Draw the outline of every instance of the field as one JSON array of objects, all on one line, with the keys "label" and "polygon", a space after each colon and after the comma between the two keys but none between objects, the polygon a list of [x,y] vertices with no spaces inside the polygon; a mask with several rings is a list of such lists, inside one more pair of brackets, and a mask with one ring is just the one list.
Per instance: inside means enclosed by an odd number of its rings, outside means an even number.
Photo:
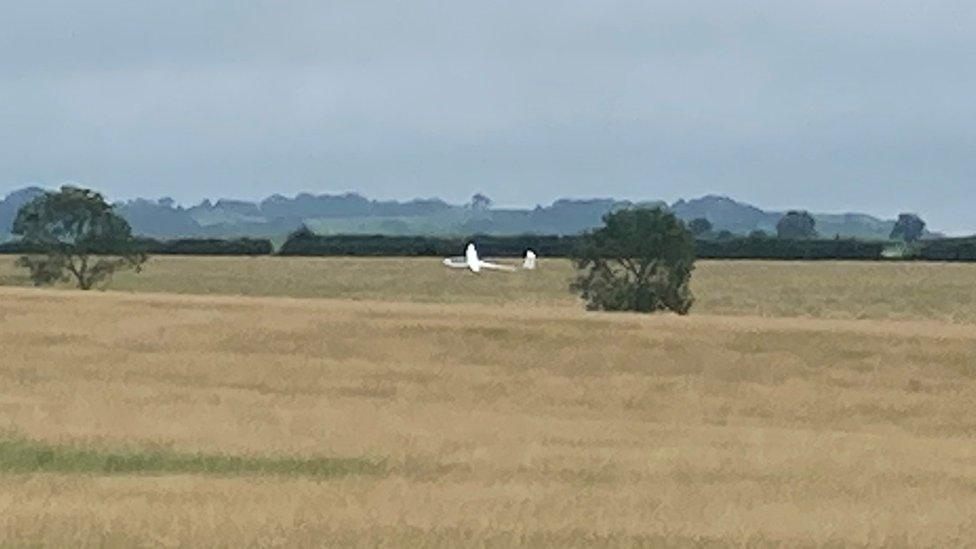
[{"label": "field", "polygon": [[499,546],[877,545],[960,546],[976,540],[976,359],[976,267],[969,265],[704,262],[695,273],[694,291],[700,300],[688,317],[586,313],[566,290],[569,264],[547,260],[537,272],[480,276],[445,270],[435,260],[156,258],[142,274],[120,276],[106,293],[30,289],[7,257],[0,260],[0,366],[0,545],[96,546]]},{"label": "field", "polygon": [[[465,303],[518,307],[566,307],[578,312],[581,304],[566,290],[573,270],[566,260],[541,260],[539,271],[509,275],[466,276],[443,267],[436,258],[391,259],[238,257],[202,258],[153,257],[143,273],[118,275],[110,287],[115,291],[217,295],[229,295],[454,304]],[[704,314],[852,319],[929,320],[976,324],[976,264],[728,261],[699,261],[691,284],[697,299],[693,313]],[[24,270],[14,267],[14,257],[0,255],[0,285],[30,286]]]}]

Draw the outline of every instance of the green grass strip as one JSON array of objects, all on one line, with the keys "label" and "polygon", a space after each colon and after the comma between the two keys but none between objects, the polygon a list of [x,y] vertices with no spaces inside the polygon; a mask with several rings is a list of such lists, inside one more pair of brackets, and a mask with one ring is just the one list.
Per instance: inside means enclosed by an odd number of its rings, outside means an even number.
[{"label": "green grass strip", "polygon": [[13,473],[53,472],[58,473],[76,473],[100,475],[127,474],[197,474],[222,476],[245,475],[280,475],[331,478],[350,475],[380,474],[386,471],[383,461],[360,458],[280,458],[231,456],[216,454],[184,453],[162,450],[107,451],[91,448],[48,444],[23,438],[0,438],[0,472]]}]

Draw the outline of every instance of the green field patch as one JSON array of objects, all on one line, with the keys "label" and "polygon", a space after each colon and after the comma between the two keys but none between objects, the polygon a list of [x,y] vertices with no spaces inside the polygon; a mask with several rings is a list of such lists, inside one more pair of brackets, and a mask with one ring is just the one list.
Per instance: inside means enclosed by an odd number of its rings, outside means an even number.
[{"label": "green field patch", "polygon": [[29,473],[42,472],[102,475],[137,475],[196,474],[222,476],[249,475],[279,475],[321,478],[332,478],[353,475],[375,475],[385,473],[386,467],[382,460],[362,458],[299,457],[264,457],[195,453],[183,453],[166,450],[144,450],[110,451],[87,447],[45,443],[15,436],[0,438],[0,473]]}]

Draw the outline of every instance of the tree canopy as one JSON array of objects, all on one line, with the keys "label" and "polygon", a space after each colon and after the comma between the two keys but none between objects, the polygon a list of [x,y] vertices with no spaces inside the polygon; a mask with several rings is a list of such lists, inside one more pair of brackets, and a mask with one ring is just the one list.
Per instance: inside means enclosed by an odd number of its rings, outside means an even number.
[{"label": "tree canopy", "polygon": [[694,264],[694,247],[692,235],[674,215],[659,209],[627,209],[604,215],[604,227],[584,234],[578,251],[573,259],[579,274],[570,286],[587,302],[587,308],[593,310],[651,312],[667,309],[685,315],[693,303],[689,283]]},{"label": "tree canopy", "polygon": [[469,204],[471,209],[478,210],[488,210],[491,206],[493,202],[490,198],[485,195],[481,193],[476,193],[472,198]]},{"label": "tree canopy", "polygon": [[110,278],[115,271],[124,268],[139,270],[147,257],[139,250],[128,223],[113,211],[100,194],[94,191],[65,185],[57,192],[46,192],[20,208],[13,223],[13,234],[21,236],[23,244],[33,252],[18,259],[18,264],[29,269],[32,279],[37,286],[74,278],[78,287],[86,290]]},{"label": "tree canopy", "polygon": [[894,240],[901,240],[911,243],[919,240],[924,233],[926,224],[920,217],[914,214],[901,213],[889,237]]},{"label": "tree canopy", "polygon": [[790,211],[781,218],[776,227],[779,238],[790,239],[806,239],[817,237],[816,223],[812,215],[805,211]]},{"label": "tree canopy", "polygon": [[708,219],[702,218],[696,218],[689,222],[688,227],[692,234],[697,237],[711,232],[713,228],[713,224]]}]

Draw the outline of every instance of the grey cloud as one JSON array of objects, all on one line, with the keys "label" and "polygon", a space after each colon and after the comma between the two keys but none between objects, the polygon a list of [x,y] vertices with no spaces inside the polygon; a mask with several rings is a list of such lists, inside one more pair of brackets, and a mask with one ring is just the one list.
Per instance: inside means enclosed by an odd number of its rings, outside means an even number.
[{"label": "grey cloud", "polygon": [[607,196],[671,199],[716,191],[772,208],[802,206],[825,211],[859,210],[889,216],[907,208],[926,215],[935,229],[976,230],[968,218],[976,168],[976,36],[971,32],[976,16],[971,2],[606,2],[541,0],[537,2],[113,2],[18,2],[4,7],[0,47],[0,192],[31,183],[86,182],[117,197],[170,195],[189,203],[207,196],[259,197],[272,193],[359,191],[382,199],[438,195],[458,201],[481,189],[501,204],[530,205],[563,196]]}]

